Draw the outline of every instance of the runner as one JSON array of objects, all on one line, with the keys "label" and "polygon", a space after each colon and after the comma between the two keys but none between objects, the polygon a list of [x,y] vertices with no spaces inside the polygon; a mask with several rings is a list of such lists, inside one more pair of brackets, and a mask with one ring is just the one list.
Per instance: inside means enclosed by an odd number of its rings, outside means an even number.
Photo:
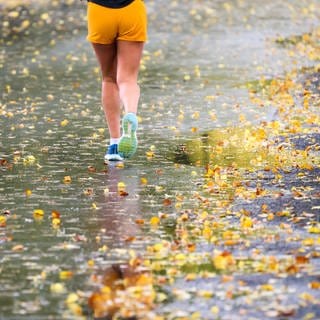
[{"label": "runner", "polygon": [[[110,136],[110,142],[105,155],[105,161],[120,161],[133,155],[136,151],[138,143],[136,133],[138,127],[137,114],[138,105],[140,94],[140,89],[137,83],[139,70],[144,44],[147,39],[147,20],[145,4],[142,0],[88,0],[88,9],[87,13],[88,21],[88,34],[87,39],[91,42],[101,69],[102,79],[102,103]],[[125,112],[122,122],[122,136],[120,129],[121,108],[123,104]]]}]

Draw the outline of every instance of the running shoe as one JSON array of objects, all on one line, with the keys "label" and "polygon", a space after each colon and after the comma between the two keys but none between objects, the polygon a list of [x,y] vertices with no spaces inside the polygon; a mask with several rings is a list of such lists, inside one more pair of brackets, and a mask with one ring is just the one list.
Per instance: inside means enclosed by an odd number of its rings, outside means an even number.
[{"label": "running shoe", "polygon": [[122,121],[122,128],[123,132],[119,142],[118,149],[119,155],[123,158],[129,158],[133,156],[137,149],[138,142],[136,132],[138,127],[138,123],[136,115],[133,113],[127,113],[124,117]]},{"label": "running shoe", "polygon": [[108,148],[104,158],[107,161],[122,161],[123,159],[120,155],[118,151],[118,146],[117,144],[113,144],[108,147]]}]

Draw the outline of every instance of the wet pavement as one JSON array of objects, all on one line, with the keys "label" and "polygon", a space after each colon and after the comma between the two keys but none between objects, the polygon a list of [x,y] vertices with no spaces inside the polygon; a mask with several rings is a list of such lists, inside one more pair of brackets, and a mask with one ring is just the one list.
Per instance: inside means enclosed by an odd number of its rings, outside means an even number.
[{"label": "wet pavement", "polygon": [[[138,154],[121,166],[107,166],[103,164],[107,133],[99,100],[99,72],[91,49],[85,38],[85,1],[67,1],[63,4],[54,1],[48,5],[31,3],[7,8],[1,3],[2,17],[0,66],[2,91],[0,109],[0,319],[93,319],[87,300],[102,285],[92,280],[114,264],[125,264],[138,256],[153,273],[155,297],[140,318],[185,319],[319,319],[319,121],[319,70],[315,67],[319,60],[306,37],[319,26],[319,3],[315,1],[274,1],[270,4],[241,1],[185,1],[181,2],[146,1],[149,14],[149,40],[146,46],[140,75],[141,97]],[[292,83],[279,81],[276,94],[263,80],[283,78],[294,69],[302,72],[303,68],[308,71],[296,81],[304,85],[292,87],[292,94],[298,106],[308,100],[309,106],[301,112],[291,107],[292,118],[285,112],[287,96],[271,100]],[[305,34],[305,46],[289,37]],[[264,136],[266,130],[274,130],[270,139]],[[150,223],[152,217],[159,217],[162,223]],[[266,102],[264,107],[256,103],[259,99]]]}]

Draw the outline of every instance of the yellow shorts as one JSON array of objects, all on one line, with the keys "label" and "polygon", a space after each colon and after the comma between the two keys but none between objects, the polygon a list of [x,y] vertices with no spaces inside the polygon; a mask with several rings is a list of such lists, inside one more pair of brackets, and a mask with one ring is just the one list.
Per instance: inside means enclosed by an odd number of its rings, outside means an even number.
[{"label": "yellow shorts", "polygon": [[88,33],[87,40],[93,43],[104,44],[111,44],[117,40],[134,41],[140,41],[145,42],[147,39],[147,17],[145,5],[142,0],[134,0],[132,3],[125,7],[116,9],[104,7],[88,1],[87,15],[88,27]]}]

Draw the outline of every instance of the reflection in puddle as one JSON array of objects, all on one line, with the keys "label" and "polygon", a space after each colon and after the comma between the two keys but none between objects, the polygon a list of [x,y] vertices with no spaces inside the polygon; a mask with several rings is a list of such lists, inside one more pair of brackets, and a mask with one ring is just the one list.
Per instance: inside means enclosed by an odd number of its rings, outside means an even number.
[{"label": "reflection in puddle", "polygon": [[210,131],[197,138],[190,140],[183,144],[178,145],[174,155],[174,160],[178,163],[190,165],[198,165],[205,166],[209,164],[213,165],[238,167],[245,168],[252,168],[255,159],[260,155],[265,154],[265,147],[260,142],[265,139],[265,136],[261,130],[262,129],[251,127],[231,127],[227,128],[221,128]]},{"label": "reflection in puddle", "polygon": [[115,245],[117,245],[122,241],[128,238],[135,236],[138,230],[134,222],[140,212],[140,206],[138,193],[139,187],[139,183],[137,173],[133,172],[126,168],[124,169],[117,167],[115,163],[108,166],[108,170],[106,184],[102,197],[104,198],[97,199],[100,206],[99,215],[102,215],[102,222],[99,227],[105,230],[105,237],[110,238]]}]

